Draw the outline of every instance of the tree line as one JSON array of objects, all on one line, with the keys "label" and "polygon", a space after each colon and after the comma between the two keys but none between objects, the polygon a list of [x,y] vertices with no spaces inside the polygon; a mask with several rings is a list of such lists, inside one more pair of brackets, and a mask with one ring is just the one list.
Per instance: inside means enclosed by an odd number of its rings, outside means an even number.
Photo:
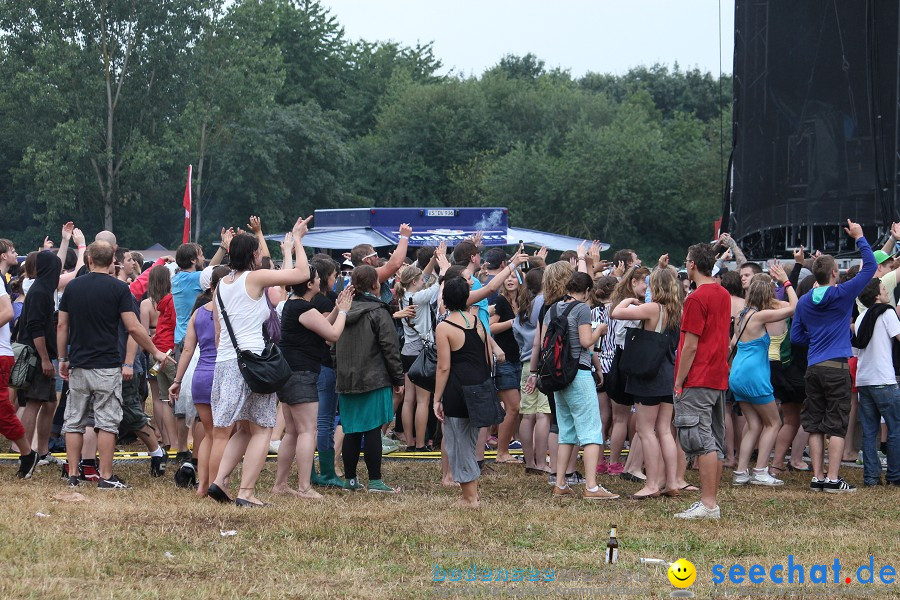
[{"label": "tree line", "polygon": [[0,235],[34,245],[71,217],[86,231],[112,227],[126,246],[141,248],[156,242],[171,245],[180,242],[183,211],[180,207],[188,163],[193,164],[194,237],[208,244],[223,224],[244,224],[250,212],[261,216],[267,231],[286,230],[296,216],[320,208],[371,206],[508,206],[512,224],[635,247],[641,253],[682,252],[688,243],[712,237],[712,222],[719,214],[724,165],[730,145],[731,78],[663,65],[635,68],[623,75],[592,73],[576,78],[563,69],[548,69],[536,55],[505,56],[478,77],[446,73],[431,44],[415,45],[348,39],[336,17],[315,0],[107,0],[72,2],[0,0],[0,197],[3,213]]}]

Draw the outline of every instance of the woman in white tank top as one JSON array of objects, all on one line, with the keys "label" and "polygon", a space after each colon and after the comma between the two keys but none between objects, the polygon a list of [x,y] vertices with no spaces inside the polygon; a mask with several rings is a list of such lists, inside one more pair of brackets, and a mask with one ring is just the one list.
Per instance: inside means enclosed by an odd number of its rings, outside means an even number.
[{"label": "woman in white tank top", "polygon": [[[216,300],[213,304],[217,352],[211,399],[214,426],[209,467],[215,478],[208,491],[210,497],[220,502],[232,502],[224,483],[243,456],[243,466],[239,492],[234,502],[239,506],[257,507],[266,505],[255,497],[255,484],[264,465],[272,429],[275,425],[277,404],[276,394],[257,394],[251,392],[238,368],[237,355]],[[231,274],[223,278],[217,287],[239,346],[258,354],[264,350],[263,324],[269,315],[269,309],[263,294],[266,287],[303,284],[309,277],[309,267],[301,239],[308,229],[309,219],[298,218],[292,230],[296,260],[294,268],[279,270],[259,270],[261,255],[257,238],[249,234],[235,235],[229,247]],[[238,428],[232,437],[234,426]]]}]

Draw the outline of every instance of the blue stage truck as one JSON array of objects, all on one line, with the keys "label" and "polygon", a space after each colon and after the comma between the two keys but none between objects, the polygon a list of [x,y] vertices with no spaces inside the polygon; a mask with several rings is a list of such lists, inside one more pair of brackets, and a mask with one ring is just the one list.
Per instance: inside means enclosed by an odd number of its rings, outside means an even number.
[{"label": "blue stage truck", "polygon": [[[556,251],[575,250],[583,239],[528,229],[510,227],[508,209],[504,207],[422,208],[375,208],[321,209],[314,212],[313,227],[304,238],[304,244],[311,248],[346,250],[363,243],[378,247],[397,245],[400,223],[409,223],[413,230],[409,246],[436,246],[443,240],[451,247],[481,231],[483,246],[508,246],[521,244],[537,247],[543,246]],[[266,238],[280,241],[284,234],[273,234]],[[601,244],[601,250],[608,250],[609,244]]]}]

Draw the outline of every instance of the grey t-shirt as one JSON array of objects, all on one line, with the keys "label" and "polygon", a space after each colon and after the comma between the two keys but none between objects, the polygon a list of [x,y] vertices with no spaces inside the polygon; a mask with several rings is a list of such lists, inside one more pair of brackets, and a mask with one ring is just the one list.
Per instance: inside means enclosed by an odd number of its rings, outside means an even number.
[{"label": "grey t-shirt", "polygon": [[[580,366],[590,368],[591,364],[590,349],[585,349],[581,346],[578,329],[580,325],[591,325],[591,311],[589,306],[584,303],[579,303],[576,307],[572,309],[568,316],[568,327],[570,347],[573,357],[575,357]],[[554,308],[548,310],[544,318],[544,323],[545,329],[549,324],[554,310],[557,315],[562,315],[571,303],[559,301]]]},{"label": "grey t-shirt", "polygon": [[520,359],[523,363],[530,360],[533,350],[534,338],[537,332],[538,320],[539,314],[543,305],[543,295],[539,294],[533,301],[532,308],[527,321],[522,323],[520,318],[517,314],[513,322],[513,331],[517,342],[520,348]]}]

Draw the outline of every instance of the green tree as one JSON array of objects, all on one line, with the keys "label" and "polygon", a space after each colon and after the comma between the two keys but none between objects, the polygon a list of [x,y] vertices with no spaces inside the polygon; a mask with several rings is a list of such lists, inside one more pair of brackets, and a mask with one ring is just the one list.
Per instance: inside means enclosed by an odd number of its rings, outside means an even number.
[{"label": "green tree", "polygon": [[199,239],[202,229],[202,212],[210,198],[206,191],[207,161],[218,157],[223,147],[233,142],[234,130],[245,116],[256,115],[274,105],[276,95],[284,86],[284,73],[279,46],[270,44],[275,26],[274,3],[244,0],[233,5],[225,13],[221,7],[213,8],[192,52],[190,72],[194,75],[188,81],[187,104],[180,118],[182,135],[188,155],[196,166],[193,182],[194,212],[193,217],[194,237]]},{"label": "green tree", "polygon": [[[68,2],[60,3],[43,0],[26,3],[8,1],[0,4],[0,29],[3,41],[5,68],[19,72],[8,91],[20,97],[22,116],[32,129],[17,176],[33,186],[36,203],[43,208],[48,223],[78,212],[99,216],[103,227],[112,228],[116,211],[140,201],[146,191],[153,190],[171,175],[172,156],[164,145],[167,130],[163,124],[175,114],[183,97],[179,92],[185,50],[199,30],[209,3],[203,0],[160,0],[148,3],[131,0],[105,0],[94,3]],[[33,129],[44,122],[46,129]]]}]

